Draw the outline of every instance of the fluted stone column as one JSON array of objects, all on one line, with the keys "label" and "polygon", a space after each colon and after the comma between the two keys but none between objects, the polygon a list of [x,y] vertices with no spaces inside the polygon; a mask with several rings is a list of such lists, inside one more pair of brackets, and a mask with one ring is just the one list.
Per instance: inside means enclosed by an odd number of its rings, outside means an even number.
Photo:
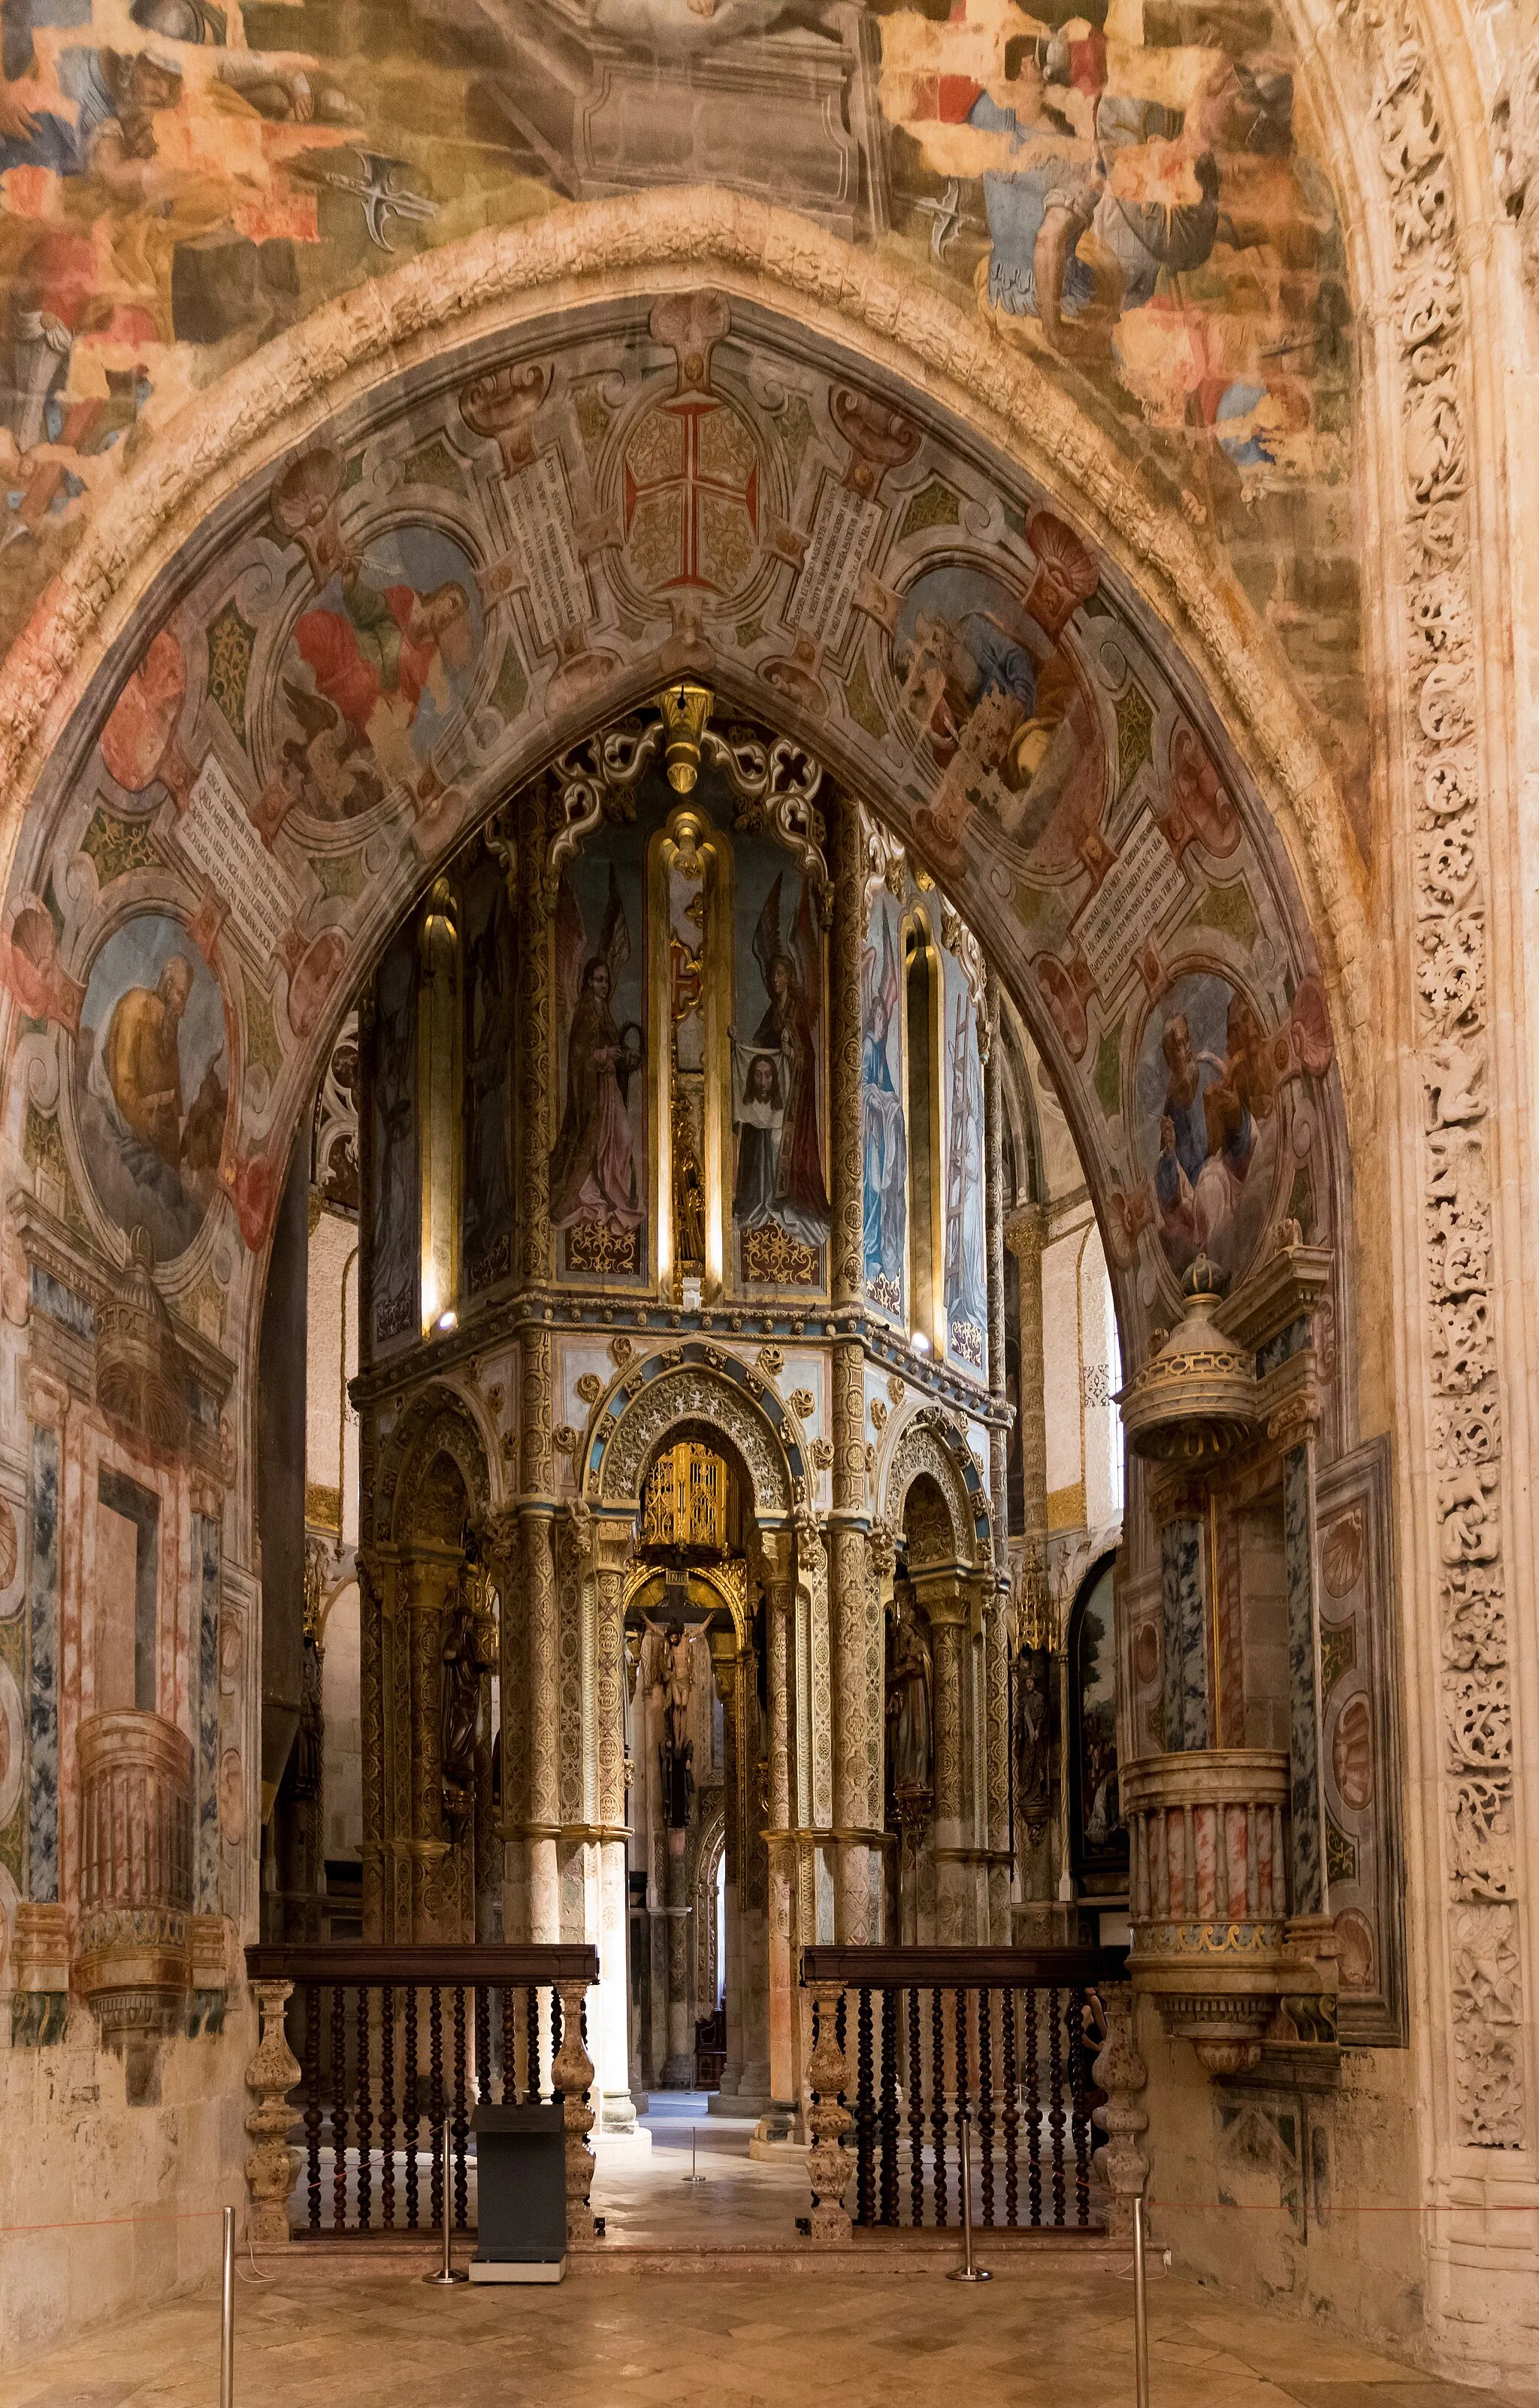
[{"label": "fluted stone column", "polygon": [[[1006,1400],[1005,1362],[1002,1052],[1000,1038],[1000,988],[993,971],[987,978],[985,1011],[978,1029],[984,1058],[985,1240],[987,1294],[988,1384],[992,1404],[1002,1411]],[[994,1563],[1000,1582],[1008,1582],[1007,1432],[997,1425],[990,1433],[990,1489]]]},{"label": "fluted stone column", "polygon": [[797,1846],[792,1828],[792,1788],[790,1671],[795,1599],[790,1531],[775,1531],[763,1541],[766,1588],[769,1797],[769,1902],[768,1914],[770,2092],[773,2106],[791,2111],[798,2097],[794,1951],[797,1907]]},{"label": "fluted stone column", "polygon": [[[873,1627],[866,1544],[869,1517],[866,1462],[865,1356],[859,1339],[840,1339],[835,1347],[833,1512],[829,1530],[829,1584],[835,1676],[835,1813],[839,1842],[835,1931],[846,1944],[874,1943],[882,1937],[881,1824],[882,1645],[880,1625]],[[859,1311],[864,1305],[864,1220],[861,972],[866,920],[866,877],[858,810],[852,800],[841,798],[832,831],[834,896],[831,953],[830,1116],[832,1141],[830,1294],[836,1315]]]},{"label": "fluted stone column", "polygon": [[529,1872],[525,1834],[529,1814],[529,1717],[525,1705],[529,1696],[527,1590],[523,1575],[523,1533],[517,1510],[504,1509],[491,1518],[487,1542],[489,1572],[499,1598],[499,1678],[501,1707],[502,1822],[499,1828],[503,1845],[502,1923],[506,1942],[529,1940]]},{"label": "fluted stone column", "polygon": [[637,2113],[630,2093],[628,2057],[629,1987],[627,1959],[628,1923],[624,1781],[624,1695],[623,1576],[630,1543],[629,1526],[599,1525],[592,1574],[597,1588],[595,1637],[595,1717],[597,1757],[597,1822],[599,1855],[599,1979],[597,2073],[600,2128],[607,2131],[634,2131]]},{"label": "fluted stone column", "polygon": [[741,1912],[746,1830],[743,1733],[741,1728],[746,1657],[741,1664],[735,1632],[712,1627],[707,1631],[715,1694],[723,1708],[724,1867],[724,1952],[721,1969],[725,2028],[725,2059],[718,2087],[722,2098],[733,2097],[741,2088],[743,2065],[743,2013]]},{"label": "fluted stone column", "polygon": [[968,1603],[955,1574],[948,1574],[934,1582],[918,1579],[915,1591],[928,1616],[932,1634],[935,1709],[934,1764],[937,1942],[942,1946],[959,1944],[971,1939],[968,1910],[969,1870],[960,1858],[967,1836],[964,1819],[964,1782],[962,1694],[963,1653],[967,1641]]}]

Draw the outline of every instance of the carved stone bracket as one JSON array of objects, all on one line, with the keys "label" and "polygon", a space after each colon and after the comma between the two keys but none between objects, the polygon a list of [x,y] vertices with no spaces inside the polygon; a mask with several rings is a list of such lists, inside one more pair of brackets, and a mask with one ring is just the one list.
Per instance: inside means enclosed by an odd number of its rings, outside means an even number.
[{"label": "carved stone bracket", "polygon": [[1108,2231],[1115,2237],[1131,2236],[1133,2200],[1144,2195],[1150,2167],[1139,2143],[1150,2121],[1141,2099],[1149,2076],[1135,2042],[1133,1992],[1127,1984],[1107,1984],[1100,1991],[1106,2022],[1106,2031],[1092,2069],[1096,2086],[1106,2094],[1104,2104],[1095,2110],[1094,2121],[1106,2133],[1106,2143],[1096,2150],[1093,2162],[1109,2193]]},{"label": "carved stone bracket", "polygon": [[287,2144],[286,2137],[295,2118],[286,2095],[300,2078],[300,2068],[288,2045],[284,2029],[284,2011],[294,1986],[291,1981],[252,1982],[251,1988],[261,2016],[261,2037],[244,2076],[254,2101],[244,2121],[254,2144],[246,2160],[245,2174],[251,2197],[249,2233],[253,2245],[285,2247],[291,2239],[286,2203],[299,2171],[300,2153]]}]

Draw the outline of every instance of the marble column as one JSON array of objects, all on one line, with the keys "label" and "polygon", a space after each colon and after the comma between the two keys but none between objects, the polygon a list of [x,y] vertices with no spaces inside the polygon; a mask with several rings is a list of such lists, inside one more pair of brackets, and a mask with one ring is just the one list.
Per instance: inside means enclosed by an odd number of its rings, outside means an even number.
[{"label": "marble column", "polygon": [[1330,1918],[1322,1747],[1318,1560],[1315,1484],[1316,1408],[1312,1394],[1294,1398],[1268,1423],[1268,1437],[1283,1446],[1284,1537],[1288,1615],[1290,1804],[1289,1829],[1289,1940],[1293,1945],[1334,1969],[1335,1942]]},{"label": "marble column", "polygon": [[1164,1743],[1167,1751],[1201,1750],[1210,1746],[1210,1676],[1202,1526],[1188,1498],[1181,1498],[1178,1509],[1159,1517],[1164,1629]]}]

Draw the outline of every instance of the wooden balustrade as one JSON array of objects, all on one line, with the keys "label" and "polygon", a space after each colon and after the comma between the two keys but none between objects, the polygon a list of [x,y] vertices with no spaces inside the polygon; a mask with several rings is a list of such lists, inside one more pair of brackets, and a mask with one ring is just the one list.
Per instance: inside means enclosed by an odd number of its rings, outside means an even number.
[{"label": "wooden balustrade", "polygon": [[[246,1949],[247,1972],[268,2017],[286,2007],[295,2055],[270,2043],[253,2058],[247,2084],[268,2101],[255,2115],[282,2157],[281,2101],[293,2105],[301,2137],[290,2157],[303,2183],[299,2229],[309,2234],[436,2231],[443,2216],[442,2135],[447,2125],[451,2143],[451,2206],[455,2229],[470,2230],[470,2117],[476,2105],[564,2098],[568,2229],[577,2232],[585,2215],[592,2168],[587,2092],[594,2070],[585,2053],[585,1992],[597,1982],[597,1952],[589,1945],[258,1945]],[[288,2221],[281,2164],[264,2161],[262,2198],[268,2209],[262,2238],[280,2243]]]},{"label": "wooden balustrade", "polygon": [[[960,2126],[971,2118],[974,2219],[986,2229],[1091,2229],[1100,2204],[1092,2200],[1092,2112],[1105,2095],[1095,2086],[1091,2061],[1108,2028],[1103,1990],[1121,2006],[1128,1952],[1122,1949],[870,1948],[817,1946],[803,1950],[800,1978],[813,2004],[809,2162],[814,2240],[840,2241],[853,2229],[960,2225]],[[856,2197],[853,2219],[842,2203],[853,2172]]]}]

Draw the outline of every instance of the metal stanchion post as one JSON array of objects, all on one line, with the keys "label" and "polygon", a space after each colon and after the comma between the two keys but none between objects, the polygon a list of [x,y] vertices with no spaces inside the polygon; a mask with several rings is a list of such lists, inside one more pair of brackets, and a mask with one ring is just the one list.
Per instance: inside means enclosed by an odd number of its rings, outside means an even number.
[{"label": "metal stanchion post", "polygon": [[220,2408],[233,2408],[234,2393],[235,2223],[235,2209],[226,2205],[223,2212],[222,2305]]},{"label": "metal stanchion post", "polygon": [[1149,2397],[1146,2283],[1144,2247],[1144,2201],[1140,2195],[1133,2200],[1133,2272],[1136,2408],[1148,2408]]},{"label": "metal stanchion post", "polygon": [[453,2207],[451,2179],[451,2132],[446,2114],[442,2130],[441,2185],[442,2194],[442,2252],[440,2269],[423,2277],[427,2284],[442,2286],[469,2281],[467,2271],[453,2269],[452,2262],[452,2231]]},{"label": "metal stanchion post", "polygon": [[687,2186],[703,2185],[707,2178],[698,2172],[696,2166],[696,2146],[698,2128],[692,2125],[691,2129],[691,2173],[680,2179]]},{"label": "metal stanchion post", "polygon": [[991,2279],[991,2272],[974,2265],[973,2257],[971,2185],[970,2136],[971,2117],[967,2111],[961,2110],[958,2116],[958,2128],[964,2241],[964,2263],[948,2272],[947,2279],[968,2283],[985,2282]]}]

